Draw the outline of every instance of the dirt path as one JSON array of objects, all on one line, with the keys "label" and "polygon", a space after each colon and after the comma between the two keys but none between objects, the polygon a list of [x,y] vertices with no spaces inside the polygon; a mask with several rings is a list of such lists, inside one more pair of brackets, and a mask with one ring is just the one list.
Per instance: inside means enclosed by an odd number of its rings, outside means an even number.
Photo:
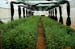
[{"label": "dirt path", "polygon": [[36,45],[36,49],[46,49],[44,36],[43,27],[42,22],[41,24],[41,19],[40,19],[38,27],[38,36]]}]

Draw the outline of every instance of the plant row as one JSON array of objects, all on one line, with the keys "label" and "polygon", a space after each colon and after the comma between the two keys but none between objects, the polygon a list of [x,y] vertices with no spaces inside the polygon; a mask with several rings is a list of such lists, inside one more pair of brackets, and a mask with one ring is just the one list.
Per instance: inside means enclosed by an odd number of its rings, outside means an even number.
[{"label": "plant row", "polygon": [[64,49],[66,47],[71,47],[73,49],[73,46],[75,46],[75,30],[70,29],[70,27],[66,26],[56,22],[56,21],[51,19],[47,17],[42,17],[42,20],[44,29],[45,33],[44,31],[45,35],[46,43],[47,48],[45,49]]},{"label": "plant row", "polygon": [[0,28],[1,34],[0,34],[2,38],[1,37],[2,41],[2,49],[25,49],[26,48],[35,49],[35,45],[37,37],[37,35],[38,29],[37,31],[38,25],[39,17],[35,16],[36,17],[31,16],[33,17],[29,17],[25,19],[16,20],[11,22],[7,24],[1,25]]}]

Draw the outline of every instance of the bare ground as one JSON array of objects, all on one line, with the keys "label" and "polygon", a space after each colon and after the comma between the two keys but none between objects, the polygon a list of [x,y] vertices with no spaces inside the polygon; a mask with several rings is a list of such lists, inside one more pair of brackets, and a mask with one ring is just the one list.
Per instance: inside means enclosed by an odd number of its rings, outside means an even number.
[{"label": "bare ground", "polygon": [[46,49],[45,41],[44,37],[43,26],[41,20],[41,18],[38,25],[38,36],[36,45],[36,49]]}]

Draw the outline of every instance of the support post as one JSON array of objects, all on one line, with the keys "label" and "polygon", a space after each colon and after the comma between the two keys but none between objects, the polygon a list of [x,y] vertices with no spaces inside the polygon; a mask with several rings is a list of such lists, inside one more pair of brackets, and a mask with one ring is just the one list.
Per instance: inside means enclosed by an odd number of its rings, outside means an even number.
[{"label": "support post", "polygon": [[14,15],[14,9],[13,2],[10,3],[10,4],[11,16],[11,21],[15,19],[13,17]]},{"label": "support post", "polygon": [[57,21],[58,20],[57,17],[57,9],[55,7],[55,20]]},{"label": "support post", "polygon": [[23,6],[23,16],[25,19],[25,8]]},{"label": "support post", "polygon": [[66,21],[66,25],[69,26],[71,25],[70,13],[70,4],[71,3],[67,2],[67,9],[66,7],[67,11],[67,16],[68,16]]},{"label": "support post", "polygon": [[59,10],[60,16],[59,21],[62,25],[63,23],[62,12],[61,6],[59,6]]},{"label": "support post", "polygon": [[21,17],[21,8],[22,7],[18,6],[18,12],[19,20]]}]

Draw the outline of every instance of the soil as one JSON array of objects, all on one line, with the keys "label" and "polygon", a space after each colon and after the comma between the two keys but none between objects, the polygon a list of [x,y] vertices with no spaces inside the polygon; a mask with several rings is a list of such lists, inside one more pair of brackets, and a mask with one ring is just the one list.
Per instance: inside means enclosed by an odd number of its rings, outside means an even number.
[{"label": "soil", "polygon": [[46,49],[45,41],[43,29],[43,24],[42,26],[41,18],[38,25],[38,34],[36,46],[36,49]]},{"label": "soil", "polygon": [[28,49],[30,48],[26,48],[24,49]]}]

